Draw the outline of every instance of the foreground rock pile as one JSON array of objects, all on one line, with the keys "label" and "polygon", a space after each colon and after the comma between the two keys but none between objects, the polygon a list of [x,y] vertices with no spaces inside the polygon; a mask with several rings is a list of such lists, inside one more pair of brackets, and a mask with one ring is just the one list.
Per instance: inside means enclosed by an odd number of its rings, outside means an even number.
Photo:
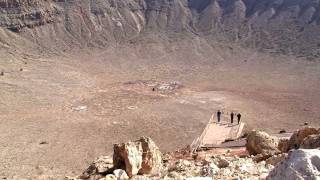
[{"label": "foreground rock pile", "polygon": [[273,168],[273,166],[268,164],[264,161],[257,163],[253,161],[251,157],[240,158],[236,156],[230,157],[226,157],[220,155],[216,156],[209,157],[201,161],[185,160],[179,160],[168,166],[167,173],[163,178],[166,179],[179,179],[181,180],[186,179],[190,179],[198,177],[206,177],[209,179],[220,179],[249,178],[254,179],[267,178],[268,174]]},{"label": "foreground rock pile", "polygon": [[[192,154],[187,150],[182,150],[179,157],[171,153],[166,154],[162,154],[154,142],[149,137],[143,137],[136,141],[119,144],[114,145],[114,153],[113,158],[106,156],[99,157],[85,170],[81,176],[67,179],[89,179],[94,180],[98,179],[107,180],[119,180],[132,179],[137,180],[160,179],[172,180],[197,179],[265,179],[270,180],[274,179],[278,180],[287,179],[320,179],[320,138],[320,129],[306,127],[293,133],[290,139],[281,139],[273,137],[262,131],[253,131],[247,135],[246,154],[239,155],[227,153],[223,154],[213,154],[208,151],[201,151],[202,155],[198,154]],[[297,149],[301,147],[305,149]]]},{"label": "foreground rock pile", "polygon": [[297,149],[299,150],[290,151],[289,154],[288,158],[283,161],[280,162],[270,173],[267,179],[270,180],[277,179],[275,180],[288,179],[302,179],[300,180],[306,179],[315,180],[320,179],[320,150],[316,149]]}]

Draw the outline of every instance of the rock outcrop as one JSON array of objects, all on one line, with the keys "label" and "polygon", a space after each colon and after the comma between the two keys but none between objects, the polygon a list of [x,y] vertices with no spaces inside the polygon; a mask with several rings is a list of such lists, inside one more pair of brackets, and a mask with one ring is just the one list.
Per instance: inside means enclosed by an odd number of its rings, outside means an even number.
[{"label": "rock outcrop", "polygon": [[151,139],[147,137],[143,137],[137,141],[118,144],[114,145],[114,153],[113,158],[114,168],[119,169],[124,169],[130,177],[139,174],[155,174],[159,173],[162,167],[162,155],[159,149]]},{"label": "rock outcrop", "polygon": [[286,139],[283,138],[279,139],[278,149],[283,153],[287,153],[289,148],[289,139]]},{"label": "rock outcrop", "polygon": [[162,155],[159,149],[152,139],[143,137],[137,142],[140,142],[142,146],[143,151],[142,160],[142,166],[139,171],[140,174],[155,174],[159,173],[162,167]]},{"label": "rock outcrop", "polygon": [[80,177],[83,179],[86,179],[90,177],[91,176],[99,175],[101,174],[105,174],[111,171],[112,173],[113,167],[113,161],[111,157],[107,156],[101,156],[94,160],[92,164],[86,169]]},{"label": "rock outcrop", "polygon": [[301,148],[306,149],[311,149],[320,148],[320,134],[315,134],[317,135],[311,135],[305,138],[300,146]]},{"label": "rock outcrop", "polygon": [[216,179],[245,179],[250,178],[254,179],[265,178],[274,166],[267,164],[264,161],[260,162],[255,162],[249,157],[244,158],[240,158],[236,156],[228,157],[221,155],[206,158],[206,159],[202,161],[184,160],[177,160],[174,164],[174,162],[165,163],[165,167],[168,167],[168,169],[165,173],[162,179],[168,179],[172,180],[183,179],[203,179],[207,178]]},{"label": "rock outcrop", "polygon": [[113,157],[114,163],[114,167],[117,169],[124,169],[130,177],[131,176],[138,174],[142,164],[142,156],[143,152],[141,144],[133,142],[128,142],[124,144],[118,144],[114,145],[114,153]]},{"label": "rock outcrop", "polygon": [[247,139],[246,147],[249,154],[254,155],[260,154],[267,155],[272,155],[280,153],[279,148],[278,150],[279,139],[268,134],[262,131],[253,131],[248,134]]},{"label": "rock outcrop", "polygon": [[306,138],[310,135],[318,134],[319,132],[316,128],[306,127],[305,128],[295,131],[291,137],[288,143],[288,150],[293,149],[298,149],[303,142],[305,138]]},{"label": "rock outcrop", "polygon": [[289,152],[288,158],[277,165],[270,173],[267,178],[267,180],[284,180],[288,179],[303,180],[315,180],[320,179],[320,150],[314,149],[307,150],[305,149],[300,149],[298,150],[293,150]]},{"label": "rock outcrop", "polygon": [[[83,174],[80,179],[125,180],[129,179],[138,180],[161,179],[171,180],[200,179],[266,179],[270,180],[303,179],[311,180],[320,178],[320,149],[304,149],[292,150],[288,153],[281,153],[280,149],[287,149],[283,147],[288,147],[289,140],[279,139],[261,131],[252,131],[247,137],[246,149],[242,148],[234,151],[229,150],[224,153],[216,154],[217,152],[204,150],[195,154],[191,154],[188,148],[162,155],[159,149],[151,139],[147,137],[143,137],[138,140],[114,145],[114,151],[113,160],[107,156],[103,156],[95,160]],[[296,132],[291,139],[295,139],[301,143],[301,147],[313,148],[317,148],[319,144],[319,134],[306,136],[315,130],[305,129]],[[246,155],[238,157],[239,152],[245,152]],[[247,155],[249,151],[251,156]],[[305,138],[301,137],[308,136]]]},{"label": "rock outcrop", "polygon": [[[72,43],[81,46],[95,46],[106,45],[113,41],[128,40],[144,34],[143,32],[190,32],[191,35],[212,32],[208,35],[220,40],[239,42],[247,47],[263,49],[269,52],[299,55],[305,57],[315,59],[319,58],[319,17],[319,1],[308,0],[302,1],[285,1],[271,0],[267,1],[255,0],[224,0],[214,1],[204,0],[200,1],[196,0],[164,0],[160,1],[150,0],[141,0],[93,1],[85,0],[79,1],[45,0],[22,0],[18,1],[0,0],[0,28],[8,29],[15,32],[19,32],[22,37],[30,39],[30,43],[36,41],[46,47],[54,47],[69,48],[63,44]],[[49,42],[44,40],[53,36],[60,41]]]},{"label": "rock outcrop", "polygon": [[286,153],[281,154],[275,155],[271,157],[266,160],[266,163],[274,166],[278,164],[280,162],[287,158],[288,154]]}]

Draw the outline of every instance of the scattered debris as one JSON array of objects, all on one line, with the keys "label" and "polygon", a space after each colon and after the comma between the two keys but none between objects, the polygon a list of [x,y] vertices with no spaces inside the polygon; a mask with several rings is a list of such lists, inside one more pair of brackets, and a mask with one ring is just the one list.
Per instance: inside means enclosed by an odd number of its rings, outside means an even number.
[{"label": "scattered debris", "polygon": [[130,110],[134,110],[139,108],[136,106],[129,106],[128,109]]},{"label": "scattered debris", "polygon": [[38,144],[43,145],[50,144],[46,141],[42,141]]},{"label": "scattered debris", "polygon": [[86,179],[90,177],[91,176],[99,174],[105,174],[109,173],[113,171],[113,160],[111,157],[107,156],[101,156],[94,160],[90,166],[84,171],[80,177],[82,179]]},{"label": "scattered debris", "polygon": [[89,108],[87,106],[83,105],[75,107],[71,108],[75,111],[85,111]]},{"label": "scattered debris", "polygon": [[177,90],[183,87],[181,83],[176,81],[169,82],[165,82],[150,80],[139,80],[135,81],[131,81],[123,83],[124,86],[122,88],[129,91],[134,91],[137,93],[145,92],[147,93],[151,91],[153,92],[157,92],[159,96],[164,95],[173,94],[177,92]]},{"label": "scattered debris", "polygon": [[151,89],[154,91],[165,92],[169,92],[179,88],[182,87],[181,83],[174,81],[173,82],[167,83],[160,83],[156,85],[154,85],[156,86]]},{"label": "scattered debris", "polygon": [[117,23],[116,21],[116,26],[121,27],[122,27],[122,24],[119,20]]},{"label": "scattered debris", "polygon": [[[188,147],[172,153],[167,153],[162,155],[159,149],[151,139],[147,137],[143,137],[136,141],[119,144],[114,145],[114,153],[113,158],[106,156],[99,157],[88,167],[82,175],[76,178],[66,178],[69,179],[129,179],[138,180],[161,179],[171,180],[186,179],[192,180],[221,179],[300,179],[297,177],[303,177],[311,179],[316,179],[320,175],[319,171],[320,167],[319,160],[320,150],[315,149],[309,150],[302,149],[296,150],[292,150],[288,153],[283,153],[279,148],[287,149],[289,140],[278,139],[261,131],[253,131],[248,133],[247,146],[248,150],[252,155],[239,156],[230,152],[226,154],[213,154],[205,150],[193,154]],[[303,145],[309,142],[320,144],[319,134],[315,135],[310,135],[302,141]],[[304,129],[297,131],[304,135],[314,130]],[[294,134],[290,139],[298,137]]]}]

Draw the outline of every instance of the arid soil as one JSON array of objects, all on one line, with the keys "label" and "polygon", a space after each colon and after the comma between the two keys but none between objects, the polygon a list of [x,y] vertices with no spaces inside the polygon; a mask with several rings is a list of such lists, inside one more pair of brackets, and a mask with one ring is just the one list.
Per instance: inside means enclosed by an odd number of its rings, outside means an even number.
[{"label": "arid soil", "polygon": [[[0,177],[30,177],[41,174],[54,174],[58,176],[77,174],[96,156],[112,153],[112,143],[123,142],[143,136],[150,136],[158,143],[162,151],[171,151],[189,144],[201,133],[212,113],[219,109],[223,110],[226,114],[231,111],[241,112],[248,129],[256,128],[275,133],[282,129],[289,131],[299,128],[305,121],[318,127],[320,117],[317,107],[320,107],[320,64],[315,61],[309,61],[286,56],[275,56],[242,49],[236,46],[228,49],[212,48],[199,40],[186,40],[164,44],[151,43],[146,45],[134,44],[124,46],[120,45],[103,50],[83,51],[77,54],[55,57],[42,57],[29,55],[24,58],[5,57],[0,63],[0,69],[4,69],[4,76],[0,76],[0,149]],[[177,82],[182,86],[170,90],[152,89],[164,83]]]},{"label": "arid soil", "polygon": [[191,143],[202,131],[212,114],[220,108],[226,117],[232,111],[241,113],[247,129],[261,129],[271,133],[276,133],[283,129],[289,132],[298,128],[306,122],[314,126],[319,126],[320,89],[320,46],[319,42],[320,2],[311,0],[285,1],[271,0],[266,1],[260,0],[138,0],[77,0],[73,1],[39,0],[0,0],[0,177],[11,179],[25,177],[31,178],[40,174],[52,174],[56,177],[78,174],[96,157],[111,153],[113,143],[125,142],[143,136],[150,136],[160,147],[162,152],[175,150]]}]

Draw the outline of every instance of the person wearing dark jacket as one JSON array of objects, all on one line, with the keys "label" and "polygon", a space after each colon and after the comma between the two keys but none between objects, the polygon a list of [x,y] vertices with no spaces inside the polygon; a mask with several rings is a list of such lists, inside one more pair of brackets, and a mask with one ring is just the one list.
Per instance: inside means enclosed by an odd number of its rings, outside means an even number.
[{"label": "person wearing dark jacket", "polygon": [[240,124],[241,116],[241,114],[239,112],[237,115],[238,124]]},{"label": "person wearing dark jacket", "polygon": [[219,124],[221,120],[221,114],[222,114],[220,110],[218,110],[217,115],[217,119]]},{"label": "person wearing dark jacket", "polygon": [[231,120],[231,124],[233,124],[234,119],[234,115],[235,115],[232,111],[230,115]]}]

